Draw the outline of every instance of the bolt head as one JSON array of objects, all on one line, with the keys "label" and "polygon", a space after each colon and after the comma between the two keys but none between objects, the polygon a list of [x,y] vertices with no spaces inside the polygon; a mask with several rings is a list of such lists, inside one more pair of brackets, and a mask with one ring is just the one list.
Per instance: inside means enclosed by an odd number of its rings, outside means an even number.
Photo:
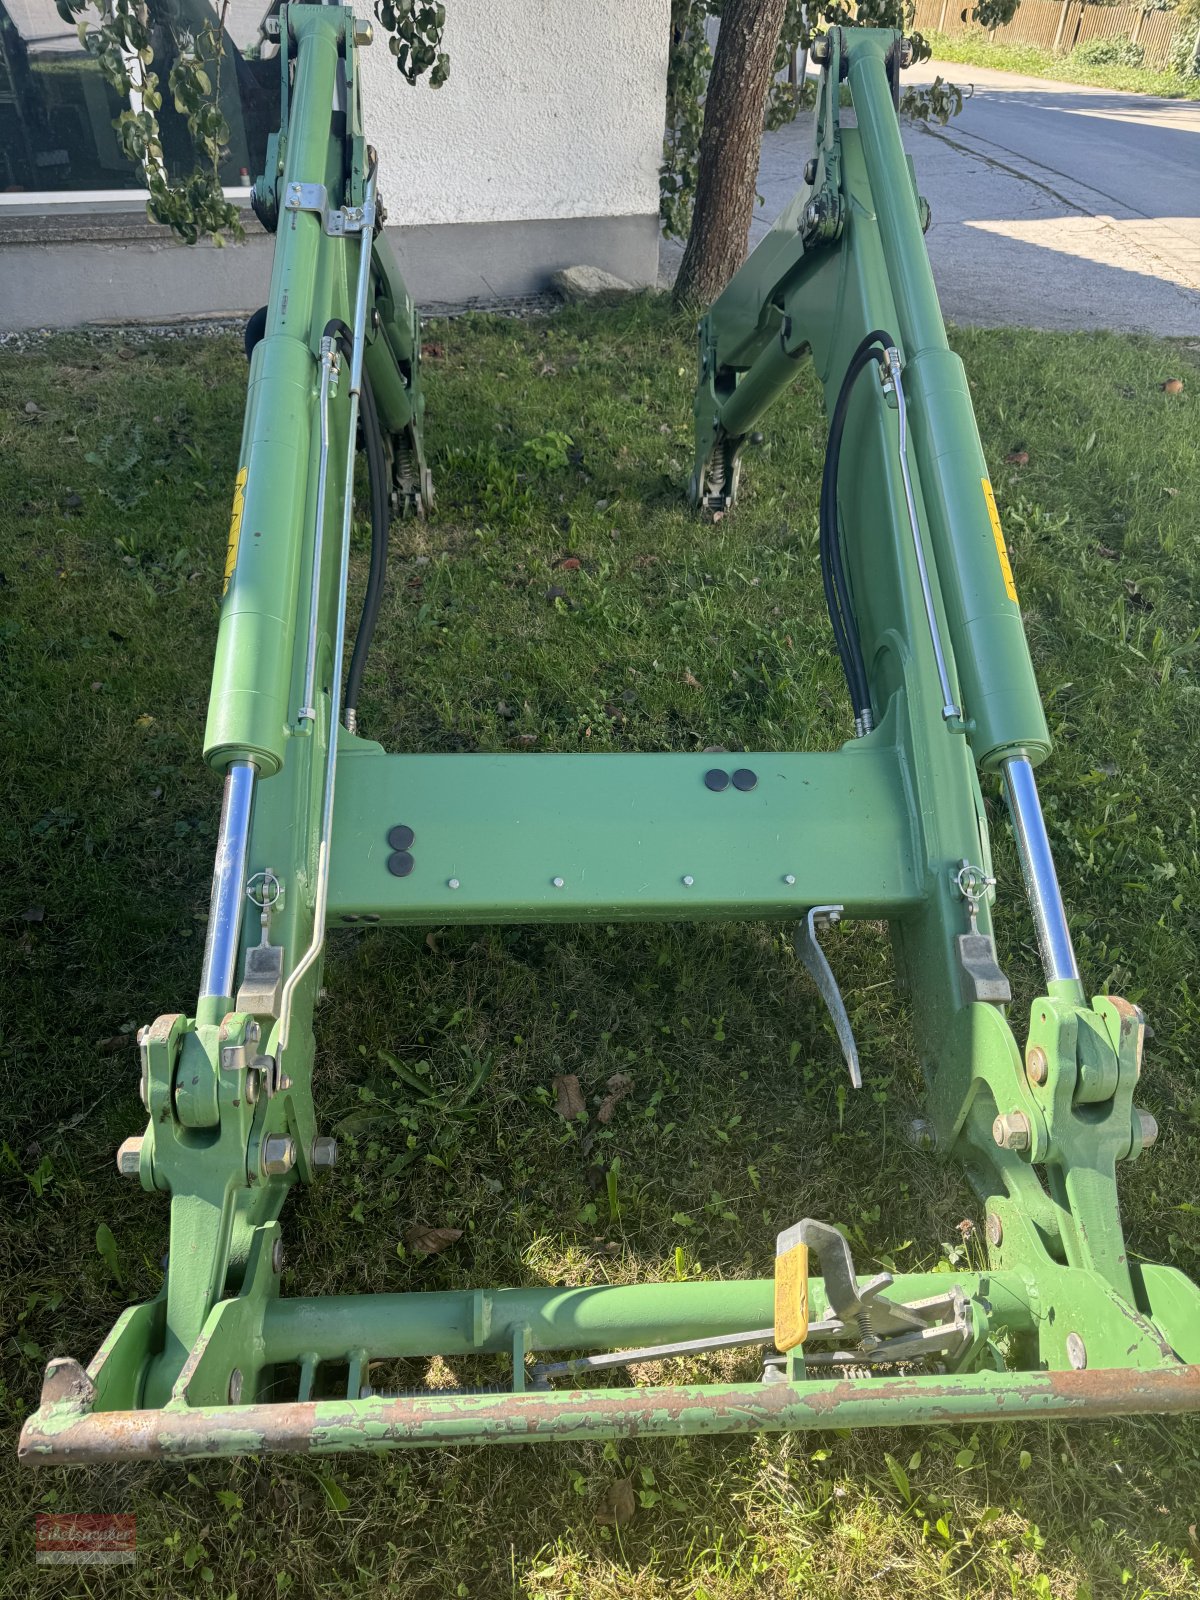
[{"label": "bolt head", "polygon": [[557,889],[562,889],[565,885],[565,880],[561,877],[556,876],[552,880],[552,885]]},{"label": "bolt head", "polygon": [[256,1069],[251,1069],[246,1072],[244,1087],[244,1096],[247,1104],[253,1105],[259,1097],[260,1083],[260,1072]]},{"label": "bolt head", "polygon": [[999,1114],[995,1119],[993,1125],[993,1138],[998,1147],[1018,1152],[1028,1151],[1031,1144],[1031,1130],[1029,1120],[1022,1111]]},{"label": "bolt head", "polygon": [[318,1170],[329,1170],[336,1166],[338,1155],[338,1147],[337,1140],[330,1136],[317,1136],[313,1142],[311,1157],[311,1165]]},{"label": "bolt head", "polygon": [[989,1244],[998,1248],[1003,1242],[1003,1228],[1000,1218],[994,1213],[988,1213],[986,1219],[986,1233]]},{"label": "bolt head", "polygon": [[1159,1133],[1159,1126],[1155,1117],[1147,1111],[1135,1108],[1135,1116],[1138,1128],[1141,1146],[1145,1150],[1157,1140]]},{"label": "bolt head", "polygon": [[1072,1368],[1076,1370],[1084,1370],[1087,1365],[1087,1354],[1085,1342],[1077,1332],[1072,1332],[1067,1335],[1066,1342],[1066,1350],[1068,1359]]},{"label": "bolt head", "polygon": [[355,17],[353,34],[355,46],[368,47],[373,43],[373,28],[370,22]]},{"label": "bolt head", "polygon": [[448,880],[447,886],[450,890],[457,890],[460,886],[460,881],[456,878],[452,878]]},{"label": "bolt head", "polygon": [[1026,1053],[1026,1074],[1030,1082],[1038,1086],[1044,1085],[1048,1078],[1048,1060],[1045,1050],[1039,1046],[1031,1046]]},{"label": "bolt head", "polygon": [[783,880],[786,885],[790,886],[794,886],[796,882],[796,878],[794,874],[785,874]]},{"label": "bolt head", "polygon": [[230,1404],[239,1404],[243,1388],[243,1376],[240,1369],[234,1369],[230,1377],[228,1395]]},{"label": "bolt head", "polygon": [[681,881],[685,887],[691,887],[694,883],[694,878],[690,875],[684,875]]},{"label": "bolt head", "polygon": [[127,1177],[136,1177],[140,1175],[141,1158],[144,1136],[134,1136],[125,1140],[120,1146],[117,1153],[117,1167],[120,1174]]},{"label": "bolt head", "polygon": [[272,1248],[271,1261],[272,1271],[277,1275],[282,1271],[284,1255],[282,1237],[277,1237],[274,1241]]},{"label": "bolt head", "polygon": [[264,1140],[262,1148],[262,1169],[265,1176],[283,1176],[290,1171],[295,1161],[295,1141],[289,1136],[270,1135]]},{"label": "bolt head", "polygon": [[901,40],[899,55],[900,64],[901,68],[907,68],[912,65],[913,55],[913,45],[911,39],[906,38]]}]

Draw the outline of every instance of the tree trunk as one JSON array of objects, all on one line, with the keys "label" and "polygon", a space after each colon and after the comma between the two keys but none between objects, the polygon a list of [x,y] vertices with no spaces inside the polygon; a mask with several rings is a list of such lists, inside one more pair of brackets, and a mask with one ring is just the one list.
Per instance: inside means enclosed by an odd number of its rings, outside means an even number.
[{"label": "tree trunk", "polygon": [[723,9],[707,94],[699,152],[696,195],[690,232],[674,290],[676,303],[710,303],[722,290],[744,259],[755,198],[765,107],[787,0],[728,0]]}]

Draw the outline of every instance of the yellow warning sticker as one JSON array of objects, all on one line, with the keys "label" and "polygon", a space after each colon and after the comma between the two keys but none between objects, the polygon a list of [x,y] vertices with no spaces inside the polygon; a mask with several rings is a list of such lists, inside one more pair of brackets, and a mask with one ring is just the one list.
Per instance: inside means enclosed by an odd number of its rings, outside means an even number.
[{"label": "yellow warning sticker", "polygon": [[244,504],[244,493],[249,467],[243,466],[239,471],[235,480],[233,503],[224,574],[222,594],[226,593],[236,566]]},{"label": "yellow warning sticker", "polygon": [[1005,588],[1008,596],[1013,603],[1019,604],[1016,588],[992,486],[989,479],[984,477],[981,481],[1002,572]]}]

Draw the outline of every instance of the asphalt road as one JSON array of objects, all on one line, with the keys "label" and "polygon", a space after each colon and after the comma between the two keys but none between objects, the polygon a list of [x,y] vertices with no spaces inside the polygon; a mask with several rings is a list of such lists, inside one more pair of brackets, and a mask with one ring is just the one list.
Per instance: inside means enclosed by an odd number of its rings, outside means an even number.
[{"label": "asphalt road", "polygon": [[[946,194],[941,214],[935,204],[929,247],[936,274],[946,278],[951,302],[977,321],[986,317],[987,293],[959,277],[979,255],[960,236],[973,234],[991,260],[991,274],[1021,268],[1034,302],[1021,320],[1052,327],[1121,327],[1170,334],[1200,333],[1200,102],[1173,101],[935,62],[910,74],[914,83],[939,73],[971,91],[962,113],[945,128],[908,138],[920,178],[925,164],[941,190],[962,170],[965,181],[952,202]],[[940,159],[926,160],[928,148],[936,142]]]},{"label": "asphalt road", "polygon": [[[947,320],[982,326],[1021,325],[1054,329],[1110,328],[1178,336],[1200,336],[1200,102],[1170,101],[932,61],[906,75],[906,82],[931,81],[936,72],[970,92],[963,112],[944,129],[908,126],[904,137],[934,219],[926,241]],[[751,226],[754,245],[799,187],[812,140],[809,117],[765,137],[758,185],[763,201]],[[678,254],[665,245],[662,265],[669,276]]]}]

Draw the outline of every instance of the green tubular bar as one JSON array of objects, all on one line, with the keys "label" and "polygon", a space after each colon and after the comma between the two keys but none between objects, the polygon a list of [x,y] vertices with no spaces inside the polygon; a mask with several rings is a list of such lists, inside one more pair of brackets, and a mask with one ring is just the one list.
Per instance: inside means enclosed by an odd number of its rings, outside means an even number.
[{"label": "green tubular bar", "polygon": [[[352,12],[330,4],[283,7],[284,118],[255,195],[278,229],[266,333],[253,358],[205,751],[227,783],[202,992],[193,1015],[164,1015],[140,1036],[146,1132],[122,1148],[120,1168],[171,1198],[169,1266],[160,1296],[123,1314],[89,1367],[54,1359],[20,1449],[31,1464],[462,1443],[1181,1412],[1200,1408],[1200,1291],[1175,1269],[1129,1261],[1117,1202],[1117,1163],[1138,1157],[1155,1129],[1133,1104],[1145,1036],[1140,1012],[1115,996],[1086,997],[1071,950],[1031,771],[1050,748],[962,366],[948,347],[921,234],[922,210],[900,140],[890,88],[902,41],[891,31],[830,30],[818,100],[813,178],[700,323],[693,500],[722,513],[734,507],[743,444],[810,358],[832,409],[859,341],[879,328],[893,341],[883,376],[869,363],[848,399],[836,523],[871,702],[861,736],[831,754],[396,757],[339,726],[351,429],[358,362],[322,340],[331,318],[362,331],[361,356],[405,504],[427,506],[417,317],[382,236],[324,228],[318,199],[348,220],[371,210],[376,175],[361,130]],[[772,1279],[280,1299],[280,1216],[292,1184],[318,1179],[333,1142],[319,1138],[312,1088],[313,1018],[325,924],[775,917],[799,924],[816,907],[890,922],[926,1080],[924,1143],[964,1163],[985,1211],[989,1269],[899,1277],[886,1288],[858,1278],[825,1232],[824,1276],[808,1283],[808,1335],[755,1382],[614,1387],[612,1354],[699,1342],[761,1349],[777,1324]],[[1048,980],[1018,1044],[991,938],[990,852],[980,780],[998,772],[1006,785]],[[374,1394],[372,1362],[491,1357],[507,1392]],[[594,1386],[560,1391],[529,1357],[555,1351]],[[248,885],[273,898],[263,954],[258,915],[241,915]],[[938,1371],[910,1372],[887,1339],[933,1353]],[[706,783],[711,766],[752,770],[753,784]],[[843,126],[838,86],[846,80],[857,116]],[[876,1360],[871,1376],[826,1376]],[[346,116],[330,115],[344,81]]]},{"label": "green tubular bar", "polygon": [[278,1452],[321,1455],[407,1447],[731,1434],[895,1426],[899,1420],[931,1426],[1190,1412],[1200,1407],[1200,1368],[1146,1372],[977,1373],[966,1377],[915,1376],[870,1380],[815,1380],[800,1384],[642,1387],[622,1390],[312,1402],[186,1410],[89,1413],[76,1421],[39,1414],[26,1428],[23,1447],[31,1463],[43,1458],[64,1465],[93,1465],[109,1460],[172,1460]]}]

